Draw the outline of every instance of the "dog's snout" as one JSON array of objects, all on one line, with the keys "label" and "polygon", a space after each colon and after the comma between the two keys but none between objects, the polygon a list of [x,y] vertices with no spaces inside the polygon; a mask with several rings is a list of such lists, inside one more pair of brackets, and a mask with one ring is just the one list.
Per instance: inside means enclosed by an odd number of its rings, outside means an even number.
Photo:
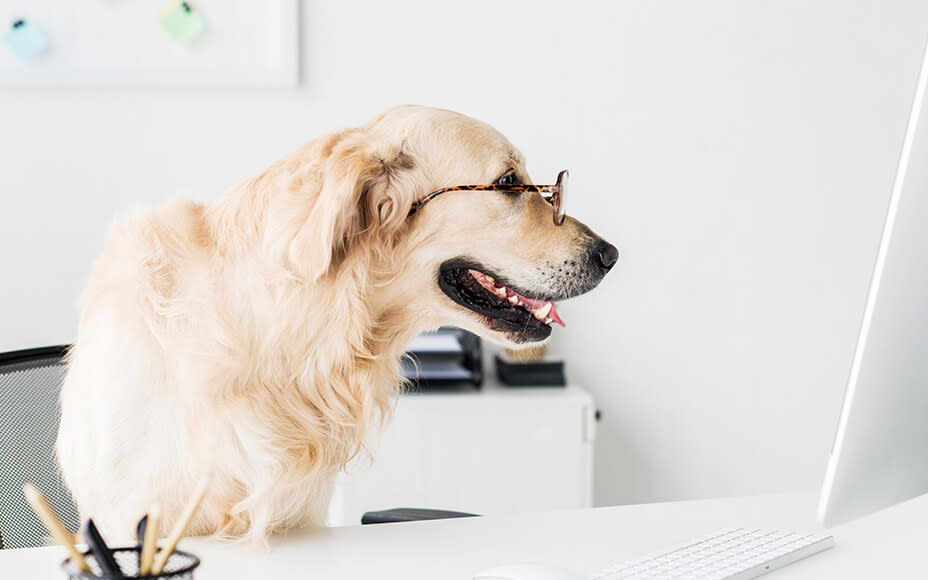
[{"label": "dog's snout", "polygon": [[593,260],[597,267],[603,270],[604,273],[609,271],[614,266],[618,259],[619,253],[616,247],[601,239],[593,248],[592,254]]}]

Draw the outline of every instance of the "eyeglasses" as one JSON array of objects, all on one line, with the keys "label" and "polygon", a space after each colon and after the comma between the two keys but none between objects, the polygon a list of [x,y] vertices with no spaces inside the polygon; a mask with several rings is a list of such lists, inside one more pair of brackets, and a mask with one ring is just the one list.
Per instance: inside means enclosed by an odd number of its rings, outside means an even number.
[{"label": "eyeglasses", "polygon": [[564,203],[565,199],[569,174],[567,170],[562,170],[558,175],[555,185],[504,185],[500,184],[452,186],[440,189],[431,193],[414,203],[408,215],[411,215],[422,209],[424,205],[442,193],[453,191],[496,191],[519,192],[534,192],[541,193],[546,201],[553,206],[553,216],[555,225],[561,225],[565,221],[566,215]]}]

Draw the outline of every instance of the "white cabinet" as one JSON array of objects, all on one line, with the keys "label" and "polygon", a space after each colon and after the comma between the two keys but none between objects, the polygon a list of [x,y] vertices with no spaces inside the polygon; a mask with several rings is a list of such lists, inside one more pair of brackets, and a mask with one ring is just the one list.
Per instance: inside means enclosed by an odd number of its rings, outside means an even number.
[{"label": "white cabinet", "polygon": [[592,507],[592,454],[595,431],[594,404],[590,395],[580,387],[554,388],[506,388],[490,384],[478,391],[413,393],[399,397],[392,421],[385,429],[373,452],[373,461],[357,460],[339,477],[329,512],[330,525],[356,525],[365,511],[402,507],[415,507],[454,510],[491,515],[530,511]]}]

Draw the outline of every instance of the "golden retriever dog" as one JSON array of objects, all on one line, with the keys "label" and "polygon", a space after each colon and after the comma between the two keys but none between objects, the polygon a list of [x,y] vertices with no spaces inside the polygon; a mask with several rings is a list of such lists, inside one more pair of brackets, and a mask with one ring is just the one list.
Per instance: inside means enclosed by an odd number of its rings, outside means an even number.
[{"label": "golden retriever dog", "polygon": [[[61,396],[62,412],[57,451],[62,472],[82,515],[93,517],[105,533],[124,538],[154,502],[161,503],[165,524],[171,526],[197,484],[210,472],[210,489],[188,533],[256,539],[281,528],[323,525],[334,477],[380,428],[403,381],[398,368],[405,347],[418,332],[453,324],[513,348],[546,340],[559,318],[553,303],[594,289],[617,259],[616,249],[570,216],[557,225],[552,205],[538,192],[506,190],[530,182],[523,156],[496,129],[454,112],[407,105],[387,111],[363,127],[341,131],[307,143],[207,205],[182,200],[117,221],[81,295],[79,329]],[[439,188],[468,184],[497,184],[497,188],[445,192],[418,208],[417,202]]]}]

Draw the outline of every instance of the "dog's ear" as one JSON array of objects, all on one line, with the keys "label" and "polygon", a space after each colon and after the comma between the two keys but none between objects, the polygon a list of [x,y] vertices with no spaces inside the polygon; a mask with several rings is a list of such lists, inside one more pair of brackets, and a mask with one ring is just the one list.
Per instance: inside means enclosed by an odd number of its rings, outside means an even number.
[{"label": "dog's ear", "polygon": [[307,282],[315,282],[329,271],[363,240],[369,240],[373,250],[382,249],[403,227],[418,190],[414,173],[415,164],[412,156],[404,145],[392,146],[360,130],[351,130],[338,135],[321,168],[324,173],[321,188],[309,213],[308,218],[290,244],[289,255],[291,263],[302,275]]}]

